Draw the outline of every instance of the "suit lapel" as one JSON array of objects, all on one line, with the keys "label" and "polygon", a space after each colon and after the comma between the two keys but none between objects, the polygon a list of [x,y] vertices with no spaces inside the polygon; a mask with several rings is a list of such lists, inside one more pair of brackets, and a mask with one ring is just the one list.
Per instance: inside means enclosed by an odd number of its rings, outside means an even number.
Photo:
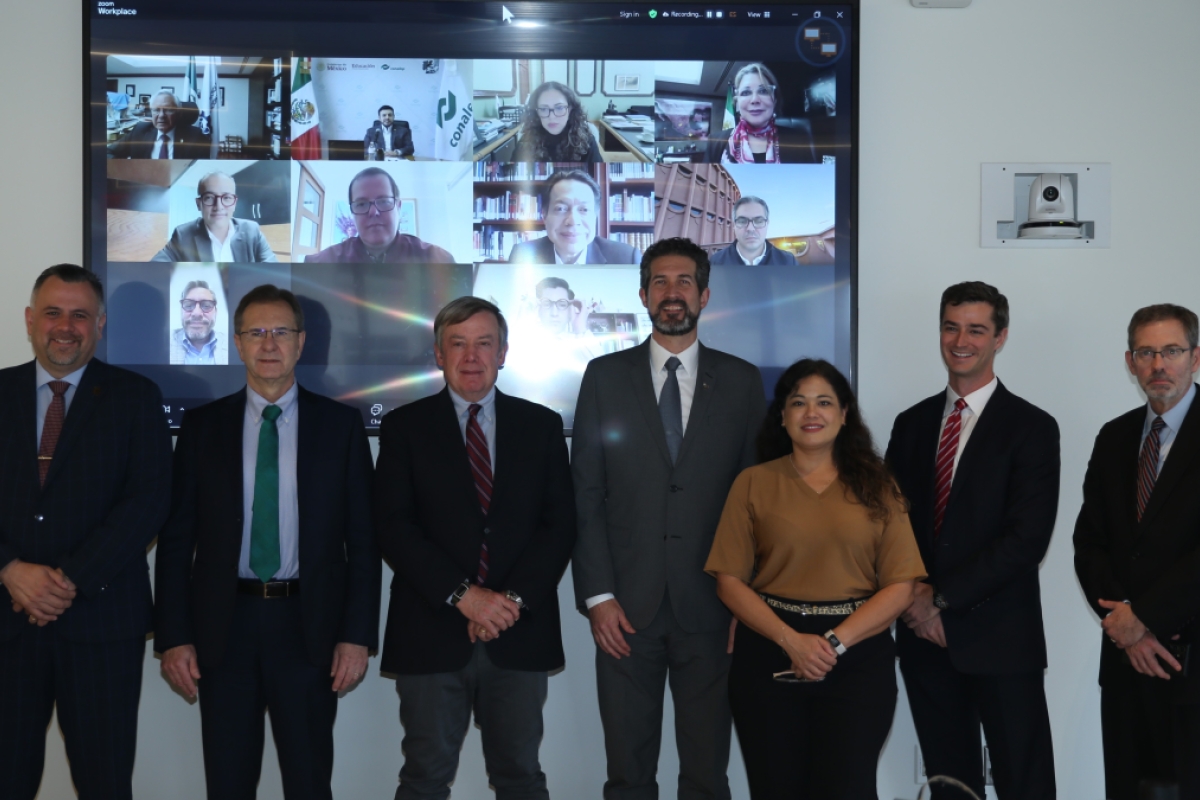
[{"label": "suit lapel", "polygon": [[518,421],[515,416],[515,410],[508,397],[496,389],[494,409],[495,418],[494,427],[496,455],[492,467],[493,477],[492,506],[494,508],[496,499],[505,495],[498,487],[504,487],[516,470],[516,455],[519,444]]},{"label": "suit lapel", "polygon": [[918,533],[924,540],[927,547],[932,547],[932,525],[935,500],[936,464],[942,415],[944,408],[946,395],[944,391],[923,402],[918,419],[916,463],[924,466],[918,473],[921,477],[922,485],[917,488],[923,499],[923,507],[929,509],[928,524],[922,526]]},{"label": "suit lapel", "polygon": [[586,256],[588,264],[603,264],[608,263],[597,241],[593,240],[588,247]]},{"label": "suit lapel", "polygon": [[93,358],[89,363],[71,401],[45,482],[45,488],[50,485],[69,459],[72,450],[79,440],[98,404],[104,400],[108,392],[107,365],[97,359]]},{"label": "suit lapel", "polygon": [[231,218],[230,241],[231,254],[236,262],[240,263],[253,261],[247,250],[245,239],[245,226],[236,220]]},{"label": "suit lapel", "polygon": [[321,490],[321,454],[324,449],[320,446],[321,422],[311,396],[304,388],[298,386],[298,414],[296,474],[298,505],[298,541],[300,566],[313,561],[305,558],[306,553],[317,553],[317,548],[309,546],[308,539],[312,533],[311,525],[306,524],[305,499],[319,496]]},{"label": "suit lapel", "polygon": [[212,242],[202,221],[197,221],[197,229],[195,238],[196,248],[201,261],[209,262],[213,261],[213,257]]},{"label": "suit lapel", "polygon": [[[241,516],[244,505],[244,475],[243,444],[244,426],[247,396],[245,387],[242,390],[228,397],[222,410],[222,419],[217,428],[222,439],[217,450],[225,464],[223,471],[228,477],[228,496],[236,500],[231,506]],[[241,532],[239,529],[237,539],[239,548]]]},{"label": "suit lapel", "polygon": [[[455,407],[447,386],[438,395],[438,408],[431,426],[430,438],[438,447],[444,451],[449,475],[452,481],[459,484],[464,502],[482,513],[470,464],[463,432],[460,426]],[[499,433],[499,415],[497,407],[497,433]],[[493,464],[493,480],[497,472]],[[497,438],[497,451],[499,454],[499,442]]]},{"label": "suit lapel", "polygon": [[39,447],[37,436],[36,374],[35,361],[31,361],[21,367],[18,377],[15,382],[17,389],[11,393],[13,400],[15,419],[18,424],[19,440],[17,444],[21,458],[20,463],[27,463],[28,473],[26,477],[32,479],[34,486],[38,484],[37,454]]},{"label": "suit lapel", "polygon": [[947,508],[954,504],[955,498],[965,478],[978,468],[977,464],[990,452],[994,451],[991,441],[997,435],[1002,433],[1007,416],[1009,393],[1002,383],[998,383],[997,387],[982,413],[977,419],[960,457],[951,487]]},{"label": "suit lapel", "polygon": [[[1145,527],[1150,524],[1178,483],[1181,477],[1195,458],[1200,447],[1200,401],[1194,400],[1171,446],[1170,452],[1156,481],[1140,524]],[[1140,450],[1140,428],[1138,445]]]},{"label": "suit lapel", "polygon": [[692,402],[684,438],[680,450],[678,460],[682,462],[691,445],[703,432],[705,419],[717,384],[717,379],[712,356],[708,348],[700,343],[696,379]]},{"label": "suit lapel", "polygon": [[652,365],[650,359],[649,336],[640,346],[630,349],[627,365],[630,371],[630,385],[634,396],[642,412],[651,435],[663,459],[670,465],[671,460],[665,432],[658,406],[651,375]]}]

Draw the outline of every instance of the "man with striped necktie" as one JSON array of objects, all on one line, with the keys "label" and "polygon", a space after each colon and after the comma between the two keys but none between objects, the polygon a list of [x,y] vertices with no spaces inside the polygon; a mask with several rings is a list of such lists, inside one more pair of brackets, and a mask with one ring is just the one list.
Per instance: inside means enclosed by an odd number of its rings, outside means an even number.
[{"label": "man with striped necktie", "polygon": [[[999,800],[1050,800],[1055,797],[1055,774],[1043,678],[1047,662],[1038,573],[1052,534],[1057,511],[1060,470],[1058,425],[1050,415],[1010,392],[995,376],[994,359],[1007,340],[1009,312],[1006,296],[984,282],[965,282],[950,287],[941,295],[939,347],[948,372],[948,388],[899,414],[894,425],[886,457],[911,507],[910,517],[929,577],[918,588],[916,599],[897,627],[897,654],[928,775],[956,777],[982,797],[986,788],[979,727],[985,734]],[[957,790],[935,788],[933,798],[950,798]]]},{"label": "man with striped necktie", "polygon": [[481,729],[483,752],[497,800],[549,800],[538,752],[543,732],[542,708],[547,696],[547,672],[564,666],[556,589],[575,542],[575,509],[562,417],[545,407],[504,394],[494,387],[507,352],[507,324],[498,307],[478,297],[461,297],[439,311],[433,329],[435,355],[447,385],[441,392],[393,410],[382,420],[375,495],[376,528],[383,553],[395,571],[381,669],[397,676],[405,758],[395,799],[446,800],[472,713]]},{"label": "man with striped necktie", "polygon": [[1083,503],[1074,532],[1076,571],[1087,601],[1101,618],[1104,631],[1100,658],[1101,716],[1107,797],[1113,800],[1135,800],[1142,782],[1177,783],[1181,800],[1200,798],[1200,683],[1197,663],[1188,664],[1200,627],[1193,621],[1200,612],[1200,413],[1193,376],[1200,367],[1200,326],[1196,313],[1175,304],[1159,304],[1137,310],[1129,325],[1126,364],[1145,394],[1148,402],[1105,424],[1096,439],[1083,486]]}]

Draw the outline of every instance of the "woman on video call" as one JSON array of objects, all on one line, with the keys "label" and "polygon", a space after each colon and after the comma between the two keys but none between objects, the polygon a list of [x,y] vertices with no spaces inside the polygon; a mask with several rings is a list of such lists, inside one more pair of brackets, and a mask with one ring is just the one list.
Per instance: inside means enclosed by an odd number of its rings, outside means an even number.
[{"label": "woman on video call", "polygon": [[589,127],[585,112],[575,92],[565,85],[554,81],[548,81],[539,86],[530,96],[524,112],[523,127],[514,157],[514,161],[599,163],[603,160],[596,140]]},{"label": "woman on video call", "polygon": [[875,800],[877,761],[891,725],[897,694],[891,624],[912,602],[915,583],[926,574],[899,489],[873,444],[847,379],[827,361],[806,359],[790,366],[779,380],[758,440],[760,464],[743,471],[732,486],[705,569],[717,579],[718,595],[738,619],[729,684],[730,702],[753,800],[811,797],[823,800]]},{"label": "woman on video call", "polygon": [[779,87],[773,72],[761,63],[751,63],[738,70],[733,82],[733,92],[738,121],[735,127],[709,139],[708,158],[709,163],[739,164],[744,163],[815,163],[816,157],[811,128],[806,120],[789,120],[789,125],[778,124],[778,107]]}]

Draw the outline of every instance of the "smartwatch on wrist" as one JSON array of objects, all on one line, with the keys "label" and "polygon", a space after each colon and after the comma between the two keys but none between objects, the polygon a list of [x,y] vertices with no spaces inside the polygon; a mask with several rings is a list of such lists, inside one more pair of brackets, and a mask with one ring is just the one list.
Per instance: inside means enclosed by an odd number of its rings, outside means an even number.
[{"label": "smartwatch on wrist", "polygon": [[450,602],[452,606],[456,606],[460,602],[472,585],[470,579],[465,579],[455,590],[451,597]]},{"label": "smartwatch on wrist", "polygon": [[941,593],[935,590],[932,600],[934,606],[940,610],[946,610],[950,607],[948,602]]},{"label": "smartwatch on wrist", "polygon": [[846,646],[842,644],[832,629],[823,634],[824,638],[832,645],[836,653],[839,655],[845,654],[847,650]]}]

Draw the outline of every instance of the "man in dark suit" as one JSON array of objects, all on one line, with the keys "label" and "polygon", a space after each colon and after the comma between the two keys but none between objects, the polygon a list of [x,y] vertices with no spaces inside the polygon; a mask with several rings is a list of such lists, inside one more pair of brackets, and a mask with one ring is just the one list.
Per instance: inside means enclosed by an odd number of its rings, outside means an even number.
[{"label": "man in dark suit", "polygon": [[564,666],[556,588],[575,544],[575,515],[566,445],[559,415],[539,405],[503,394],[494,387],[507,350],[507,325],[498,308],[481,298],[461,297],[441,309],[434,322],[435,354],[447,385],[441,392],[392,411],[383,419],[376,479],[376,524],[382,551],[396,571],[388,614],[382,669],[397,676],[405,758],[395,799],[447,799],[472,711],[482,731],[483,752],[497,800],[549,800],[538,757],[543,732],[542,709],[547,696],[547,671]]},{"label": "man in dark suit", "polygon": [[42,774],[47,727],[56,704],[74,784],[81,798],[130,798],[145,639],[151,628],[151,598],[145,553],[167,516],[170,479],[170,438],[157,386],[140,376],[93,358],[106,321],[103,290],[94,273],[64,263],[48,269],[37,279],[25,317],[35,361],[0,371],[0,579],[0,769],[3,797],[30,800],[37,794]]},{"label": "man in dark suit", "polygon": [[173,94],[163,90],[153,97],[150,104],[150,121],[139,122],[128,132],[108,147],[108,157],[116,159],[205,159],[211,157],[211,138],[192,124],[199,116],[194,103],[182,107]]},{"label": "man in dark suit", "polygon": [[1097,437],[1084,481],[1083,502],[1074,531],[1076,571],[1087,601],[1104,622],[1100,661],[1101,715],[1107,797],[1113,800],[1136,800],[1141,781],[1178,783],[1181,800],[1200,798],[1200,684],[1196,663],[1189,663],[1198,642],[1196,617],[1200,612],[1200,406],[1193,377],[1200,367],[1200,325],[1194,312],[1176,305],[1162,303],[1137,310],[1129,324],[1126,363],[1149,401],[1104,425]]},{"label": "man in dark suit", "polygon": [[364,150],[366,159],[380,161],[389,158],[413,158],[414,152],[411,130],[408,122],[403,120],[395,120],[395,110],[389,105],[382,105],[378,111],[378,120],[368,129],[364,138]]},{"label": "man in dark suit", "polygon": [[287,800],[332,797],[333,727],[337,697],[363,676],[369,649],[377,646],[381,565],[370,519],[371,459],[361,417],[356,410],[303,389],[295,382],[295,367],[305,341],[303,312],[293,293],[265,284],[245,294],[234,315],[237,350],[246,367],[246,389],[186,413],[175,452],[175,481],[171,518],[161,534],[156,559],[155,649],[162,654],[164,675],[185,696],[199,695],[207,793],[212,800],[253,800],[260,772],[264,737],[264,708],[270,713]]},{"label": "man in dark suit", "polygon": [[[941,299],[940,347],[949,375],[949,388],[899,414],[885,456],[911,506],[910,517],[929,578],[918,585],[916,599],[897,627],[898,656],[928,774],[955,777],[983,797],[985,784],[979,724],[987,737],[997,795],[1002,800],[1043,800],[1056,796],[1050,726],[1044,692],[1045,647],[1037,566],[1047,550],[1055,522],[1060,475],[1059,430],[1053,417],[1010,392],[994,375],[994,357],[1007,340],[1008,300],[988,283],[966,282],[947,288]],[[935,789],[935,798],[957,790]]]},{"label": "man in dark suit", "polygon": [[780,249],[767,240],[770,217],[769,209],[765,201],[755,196],[744,195],[734,203],[734,243],[712,255],[711,263],[716,265],[797,266],[795,255]]},{"label": "man in dark suit", "polygon": [[599,215],[598,210],[603,201],[599,185],[592,176],[581,170],[567,170],[553,173],[543,187],[542,215],[546,236],[514,245],[508,260],[514,263],[555,264],[638,264],[642,254],[633,246],[596,236]]},{"label": "man in dark suit", "polygon": [[219,262],[234,263],[275,262],[277,259],[257,222],[233,217],[237,208],[237,186],[232,176],[222,172],[212,172],[203,176],[197,184],[196,208],[202,216],[176,227],[168,243],[150,260],[158,262]]},{"label": "man in dark suit", "polygon": [[730,798],[727,775],[731,723],[727,687],[732,628],[730,613],[717,597],[715,580],[703,570],[729,488],[741,470],[755,463],[755,439],[766,409],[761,377],[754,365],[700,344],[696,323],[709,298],[707,253],[689,240],[678,238],[656,242],[642,257],[640,297],[653,322],[653,333],[642,345],[592,360],[585,371],[576,410],[571,451],[580,532],[572,563],[578,609],[588,615],[597,646],[596,669],[608,764],[605,800],[655,798],[664,687],[669,674],[675,710],[681,798]]}]

